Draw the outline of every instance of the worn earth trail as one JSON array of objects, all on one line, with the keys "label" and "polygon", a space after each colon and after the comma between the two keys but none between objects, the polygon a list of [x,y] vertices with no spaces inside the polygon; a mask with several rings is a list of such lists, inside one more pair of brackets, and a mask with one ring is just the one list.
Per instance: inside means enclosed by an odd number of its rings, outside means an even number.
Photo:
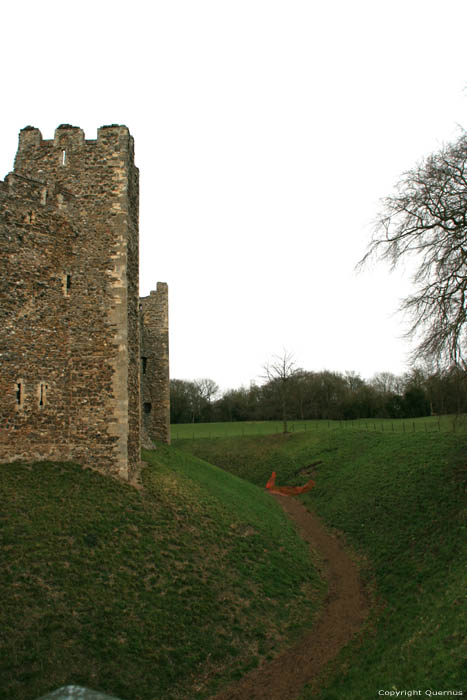
[{"label": "worn earth trail", "polygon": [[268,664],[251,672],[239,681],[218,694],[211,700],[296,700],[303,687],[314,679],[361,627],[369,611],[368,601],[360,581],[357,567],[336,537],[328,533],[318,517],[310,512],[296,499],[277,495],[276,498],[290,518],[295,522],[301,535],[319,555],[322,561],[323,573],[328,582],[328,591],[323,610],[311,631],[306,633],[293,647],[282,653]]}]

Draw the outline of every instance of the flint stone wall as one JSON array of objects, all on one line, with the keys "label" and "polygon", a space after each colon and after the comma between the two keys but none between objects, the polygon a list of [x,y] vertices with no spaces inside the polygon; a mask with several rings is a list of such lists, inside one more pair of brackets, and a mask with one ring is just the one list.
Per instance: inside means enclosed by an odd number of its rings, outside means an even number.
[{"label": "flint stone wall", "polygon": [[92,464],[108,472],[129,479],[140,463],[140,372],[138,270],[138,171],[134,164],[133,139],[125,126],[101,127],[96,140],[86,141],[81,129],[64,124],[56,130],[54,140],[43,140],[39,129],[28,127],[21,132],[14,170],[0,185],[0,293],[2,300],[0,320],[0,392],[0,461],[27,459],[69,459]]},{"label": "flint stone wall", "polygon": [[169,338],[168,315],[168,284],[158,282],[156,291],[151,291],[149,296],[140,298],[141,361],[141,380],[142,418],[143,430],[151,440],[170,443],[170,392],[169,369]]}]

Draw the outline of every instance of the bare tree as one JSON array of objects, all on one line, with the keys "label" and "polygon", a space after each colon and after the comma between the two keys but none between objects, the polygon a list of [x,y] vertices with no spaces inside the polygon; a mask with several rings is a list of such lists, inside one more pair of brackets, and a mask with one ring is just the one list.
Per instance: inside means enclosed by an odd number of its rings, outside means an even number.
[{"label": "bare tree", "polygon": [[403,382],[402,378],[397,376],[390,372],[384,371],[375,374],[370,381],[371,385],[381,394],[403,394]]},{"label": "bare tree", "polygon": [[344,374],[344,378],[347,384],[350,391],[355,392],[359,390],[364,384],[364,382],[360,375],[356,372],[352,370],[347,370]]},{"label": "bare tree", "polygon": [[265,373],[263,377],[267,382],[276,395],[280,403],[283,425],[283,434],[287,433],[287,423],[288,403],[291,392],[293,381],[301,371],[296,365],[292,354],[284,350],[281,356],[274,356],[272,361],[266,363],[263,368]]},{"label": "bare tree", "polygon": [[209,404],[219,391],[219,387],[215,381],[209,378],[196,379],[194,383],[197,387],[199,392],[203,399],[205,399]]},{"label": "bare tree", "polygon": [[193,381],[199,395],[200,402],[205,405],[208,418],[211,422],[211,416],[212,402],[219,391],[219,387],[215,381],[209,378],[203,378]]},{"label": "bare tree", "polygon": [[403,175],[393,195],[383,199],[381,212],[366,254],[358,266],[362,266],[371,258],[388,260],[393,267],[412,258],[417,264],[413,279],[416,290],[401,303],[401,309],[409,314],[412,324],[407,336],[417,338],[418,344],[412,355],[413,360],[436,360],[445,366],[453,364],[466,369],[467,334],[466,329],[467,257],[467,133],[463,132],[458,140],[425,159],[421,164]]}]

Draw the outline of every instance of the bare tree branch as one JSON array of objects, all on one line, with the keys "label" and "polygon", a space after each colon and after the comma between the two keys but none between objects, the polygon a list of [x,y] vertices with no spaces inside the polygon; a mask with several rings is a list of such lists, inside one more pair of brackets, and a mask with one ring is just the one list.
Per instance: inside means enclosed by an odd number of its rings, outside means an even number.
[{"label": "bare tree branch", "polygon": [[371,260],[387,260],[393,268],[409,258],[415,259],[418,265],[413,276],[415,291],[402,302],[400,310],[407,313],[412,323],[407,337],[417,337],[419,342],[412,355],[413,360],[436,360],[445,365],[455,364],[467,368],[466,294],[467,290],[467,133],[463,132],[458,140],[431,155],[415,168],[405,173],[395,189],[395,193],[383,199],[381,211],[374,227],[374,234],[366,253],[356,268],[360,269]]}]

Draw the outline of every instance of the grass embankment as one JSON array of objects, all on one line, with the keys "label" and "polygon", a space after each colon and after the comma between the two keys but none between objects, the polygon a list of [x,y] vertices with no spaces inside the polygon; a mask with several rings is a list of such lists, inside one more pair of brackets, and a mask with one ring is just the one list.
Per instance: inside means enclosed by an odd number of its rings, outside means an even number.
[{"label": "grass embankment", "polygon": [[[343,651],[326,678],[304,692],[303,698],[319,697],[328,700],[364,700],[378,697],[378,690],[415,689],[464,690],[467,671],[465,664],[467,531],[465,517],[467,436],[442,433],[401,434],[322,430],[314,433],[179,442],[182,447],[256,484],[264,485],[272,470],[278,471],[277,484],[301,484],[309,478],[307,472],[296,473],[312,462],[322,459],[323,463],[315,470],[316,488],[302,497],[307,506],[318,513],[330,527],[344,534],[347,541],[361,557],[363,578],[373,591],[374,609],[363,635]],[[318,695],[312,694],[320,684],[322,688]]]},{"label": "grass embankment", "polygon": [[160,700],[201,698],[276,653],[310,623],[325,590],[310,562],[310,554],[276,503],[261,490],[199,460],[167,447],[144,455],[150,464],[143,472],[144,492],[75,465],[50,463],[1,465],[0,552],[0,697],[12,700],[30,700],[64,684],[84,685],[129,700]]}]

